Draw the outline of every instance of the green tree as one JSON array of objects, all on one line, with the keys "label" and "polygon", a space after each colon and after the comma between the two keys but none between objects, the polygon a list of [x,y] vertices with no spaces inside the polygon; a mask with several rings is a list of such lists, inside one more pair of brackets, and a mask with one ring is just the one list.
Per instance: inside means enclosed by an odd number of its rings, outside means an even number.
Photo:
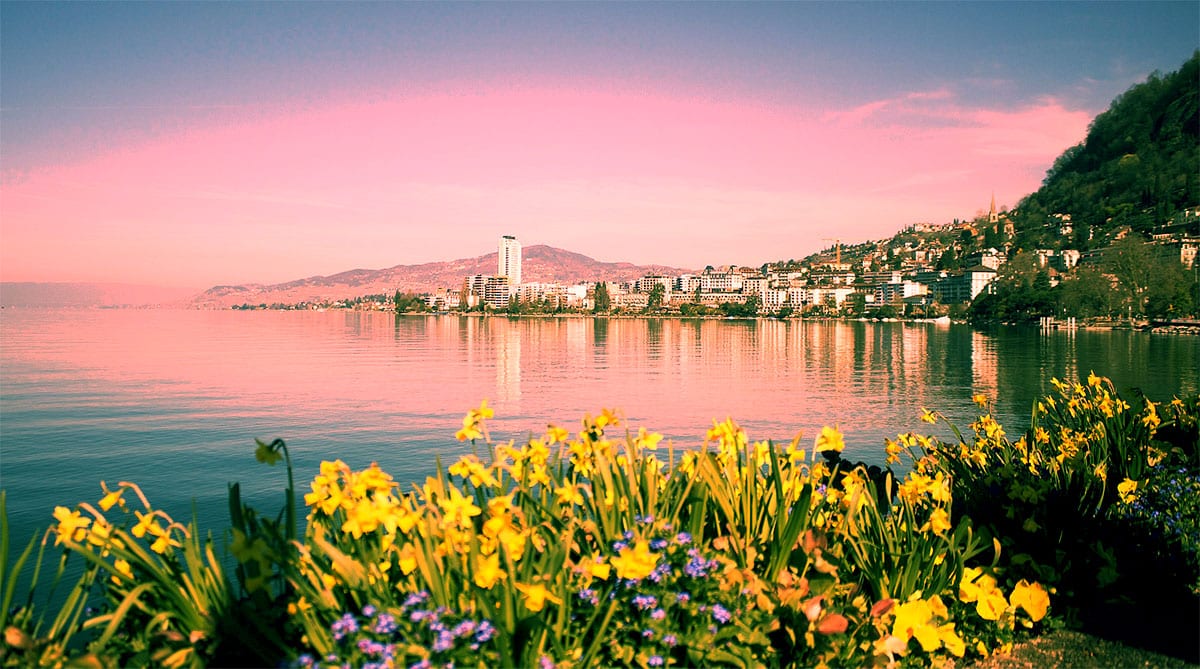
[{"label": "green tree", "polygon": [[1069,276],[1063,279],[1058,288],[1060,305],[1066,316],[1085,317],[1110,316],[1114,308],[1112,279],[1095,266],[1080,266]]},{"label": "green tree", "polygon": [[846,315],[851,316],[857,316],[861,315],[865,312],[866,304],[866,294],[856,291],[848,296],[843,305],[843,310]]},{"label": "green tree", "polygon": [[606,282],[599,282],[595,284],[594,293],[594,305],[593,312],[600,313],[608,312],[611,308],[611,301]]},{"label": "green tree", "polygon": [[1104,251],[1102,267],[1117,278],[1117,291],[1121,298],[1121,305],[1128,315],[1144,315],[1150,287],[1157,273],[1158,264],[1153,252],[1139,236],[1131,232]]},{"label": "green tree", "polygon": [[665,293],[665,287],[660,283],[656,283],[649,292],[647,307],[647,312],[652,312],[661,309],[663,305]]}]

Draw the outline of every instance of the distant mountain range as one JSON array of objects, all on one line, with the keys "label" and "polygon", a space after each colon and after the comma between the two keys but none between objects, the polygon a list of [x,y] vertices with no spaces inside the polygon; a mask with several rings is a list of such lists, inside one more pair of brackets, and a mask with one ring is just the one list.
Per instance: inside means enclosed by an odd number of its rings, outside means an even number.
[{"label": "distant mountain range", "polygon": [[[494,252],[479,257],[414,265],[401,265],[379,270],[356,269],[328,276],[316,276],[273,285],[253,284],[214,287],[191,299],[190,306],[197,308],[220,309],[242,304],[293,304],[301,302],[330,301],[374,294],[393,294],[396,290],[415,293],[430,292],[440,288],[458,288],[466,276],[477,274],[496,274],[498,267],[498,254]],[[636,265],[625,262],[602,262],[584,255],[544,245],[524,247],[522,255],[522,282],[551,282],[567,284],[586,281],[627,281],[649,274],[659,273],[682,274],[693,270],[657,265]]]}]

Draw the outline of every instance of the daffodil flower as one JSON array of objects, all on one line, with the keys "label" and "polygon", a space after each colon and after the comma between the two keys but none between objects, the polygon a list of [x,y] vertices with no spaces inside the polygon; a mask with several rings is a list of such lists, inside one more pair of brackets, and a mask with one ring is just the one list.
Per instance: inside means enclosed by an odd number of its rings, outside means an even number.
[{"label": "daffodil flower", "polygon": [[840,453],[844,450],[845,445],[842,433],[837,427],[824,426],[815,441],[815,452],[819,453],[829,451]]}]

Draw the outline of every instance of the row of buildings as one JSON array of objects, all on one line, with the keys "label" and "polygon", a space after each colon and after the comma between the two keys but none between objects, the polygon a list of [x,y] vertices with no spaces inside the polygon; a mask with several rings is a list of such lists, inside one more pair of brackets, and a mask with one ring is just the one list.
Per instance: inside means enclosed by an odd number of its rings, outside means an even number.
[{"label": "row of buildings", "polygon": [[[898,307],[966,304],[988,289],[1008,259],[1007,248],[1014,235],[1006,214],[996,212],[994,202],[987,215],[974,221],[936,226],[925,224],[910,226],[889,243],[878,242],[851,261],[842,262],[840,245],[836,257],[823,256],[813,263],[754,267],[725,266],[677,276],[647,275],[631,281],[603,283],[611,308],[637,312],[653,305],[675,311],[688,304],[710,306],[755,302],[759,314],[776,314],[784,311],[841,310],[849,301],[866,314],[885,306]],[[426,297],[430,307],[436,310],[484,308],[506,310],[514,300],[556,308],[591,310],[595,306],[597,281],[572,284],[522,282],[522,247],[516,237],[505,235],[499,241],[497,274],[467,276],[460,287],[441,289]],[[931,241],[941,233],[970,234],[982,241],[981,227],[990,225],[1000,245],[957,258],[957,270],[938,269],[940,256],[956,249],[944,242]],[[1102,252],[1081,253],[1070,249],[1033,251],[1034,261],[1049,274],[1052,284],[1081,262],[1097,262]],[[1193,267],[1200,239],[1175,235],[1153,242],[1180,259],[1189,270]],[[1064,215],[1054,224],[1069,231],[1070,217]]]},{"label": "row of buildings", "polygon": [[[648,307],[655,293],[660,306],[674,310],[686,304],[711,305],[757,303],[760,314],[776,313],[786,308],[799,311],[817,307],[841,308],[845,302],[860,294],[865,307],[912,302],[939,302],[947,304],[969,301],[982,292],[993,279],[1004,260],[1002,253],[993,249],[979,255],[975,264],[964,272],[926,271],[912,273],[901,270],[869,272],[857,271],[848,263],[833,262],[791,270],[729,266],[718,268],[708,267],[702,273],[673,276],[649,275],[627,282],[603,282],[612,308],[637,311]],[[497,274],[489,275],[478,274],[465,277],[461,287],[440,289],[427,297],[430,307],[436,310],[472,309],[484,306],[496,310],[507,309],[512,301],[588,310],[595,306],[597,282],[583,282],[570,285],[521,281],[521,246],[513,235],[500,238]]]}]

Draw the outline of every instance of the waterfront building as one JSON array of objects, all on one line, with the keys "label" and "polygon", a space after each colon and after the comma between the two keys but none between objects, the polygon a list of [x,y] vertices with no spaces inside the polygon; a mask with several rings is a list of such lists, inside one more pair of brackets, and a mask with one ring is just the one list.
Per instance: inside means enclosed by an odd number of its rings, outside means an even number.
[{"label": "waterfront building", "polygon": [[498,253],[498,266],[497,277],[507,277],[510,293],[515,293],[521,282],[522,249],[520,244],[514,236],[506,235],[500,238]]},{"label": "waterfront building", "polygon": [[486,304],[494,309],[502,309],[507,308],[511,295],[509,277],[484,275],[472,275],[465,278],[460,300],[460,304],[464,305],[468,308],[473,308],[482,304]]}]

